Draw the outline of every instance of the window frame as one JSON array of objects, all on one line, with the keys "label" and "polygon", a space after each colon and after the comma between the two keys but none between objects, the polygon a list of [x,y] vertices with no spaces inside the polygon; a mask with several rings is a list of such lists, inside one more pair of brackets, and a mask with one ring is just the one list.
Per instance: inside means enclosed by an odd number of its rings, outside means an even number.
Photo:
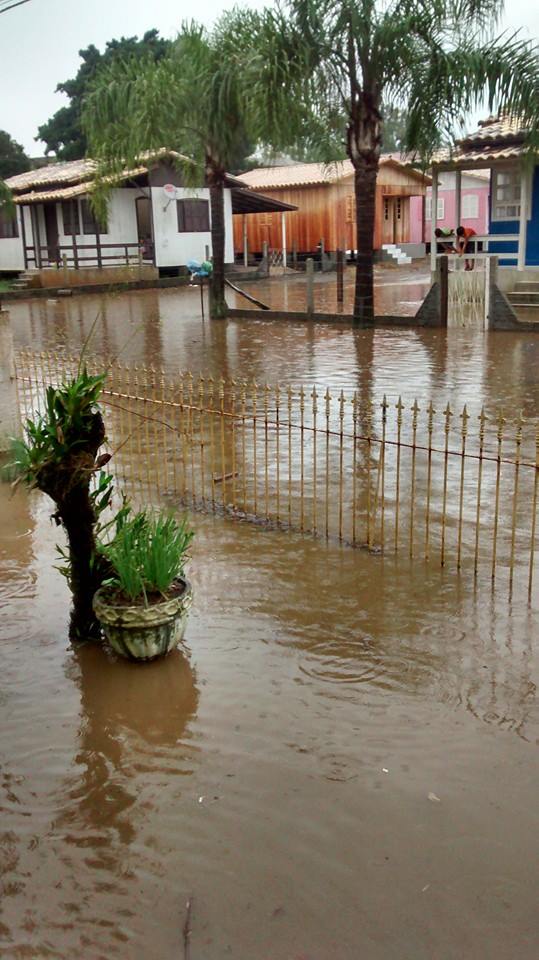
[{"label": "window frame", "polygon": [[[463,194],[461,201],[461,220],[479,220],[479,195],[474,193]],[[473,203],[473,212],[466,211],[466,205]]]},{"label": "window frame", "polygon": [[[88,198],[84,197],[80,199],[80,225],[82,228],[82,235],[87,236],[104,235],[108,234],[108,223],[106,223],[102,226],[98,223],[92,211]],[[92,229],[85,229],[90,225]],[[85,219],[85,211],[87,211],[87,216]]]},{"label": "window frame", "polygon": [[[209,201],[205,198],[187,198],[176,199],[177,225],[179,233],[209,233],[211,229],[210,222],[210,214]],[[189,205],[196,205],[200,211],[204,205],[204,225],[200,226],[197,222],[203,219],[199,216],[195,217],[190,221],[187,216]],[[183,226],[182,223],[181,214],[183,219]]]},{"label": "window frame", "polygon": [[4,212],[0,211],[0,240],[7,240],[20,239],[18,213],[16,209],[14,215],[10,216]]},{"label": "window frame", "polygon": [[[81,236],[81,221],[79,205],[77,200],[63,200],[61,203],[63,236]],[[67,207],[70,211],[76,211],[76,229],[74,234],[73,232],[71,219],[73,214],[71,212],[69,218],[69,231],[67,228],[67,224],[65,212]]]},{"label": "window frame", "polygon": [[[445,219],[445,198],[441,197],[437,197],[437,212],[436,223]],[[432,194],[426,196],[425,213],[425,221],[432,221]]]},{"label": "window frame", "polygon": [[[510,165],[512,166],[493,167],[492,172],[491,203],[491,222],[498,222],[519,221],[521,216],[522,182],[522,176],[521,171],[518,165]],[[518,185],[518,198],[498,200],[497,197],[498,190],[501,186],[506,188],[512,184],[499,184],[499,178],[500,174],[505,175],[512,174],[515,186]],[[506,212],[508,207],[514,207],[516,212],[510,215]],[[503,209],[505,213],[499,213]]]}]

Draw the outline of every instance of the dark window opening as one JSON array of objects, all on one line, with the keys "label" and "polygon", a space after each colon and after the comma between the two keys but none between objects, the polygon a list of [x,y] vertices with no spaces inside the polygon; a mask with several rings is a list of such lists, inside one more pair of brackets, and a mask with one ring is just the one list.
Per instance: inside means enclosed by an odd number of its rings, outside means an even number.
[{"label": "dark window opening", "polygon": [[208,201],[204,200],[193,199],[191,200],[177,200],[178,232],[209,232],[210,228],[209,217],[209,206]]},{"label": "dark window opening", "polygon": [[87,199],[82,199],[81,202],[82,227],[84,235],[94,235],[98,233],[108,234],[108,225],[106,222],[102,224],[97,222],[92,210],[90,203]]},{"label": "dark window opening", "polygon": [[18,223],[16,215],[10,216],[8,213],[0,211],[0,239],[9,239],[18,238],[19,234],[18,229]]},{"label": "dark window opening", "polygon": [[80,226],[78,206],[77,201],[62,201],[62,215],[64,227],[64,234],[67,236],[80,235]]}]

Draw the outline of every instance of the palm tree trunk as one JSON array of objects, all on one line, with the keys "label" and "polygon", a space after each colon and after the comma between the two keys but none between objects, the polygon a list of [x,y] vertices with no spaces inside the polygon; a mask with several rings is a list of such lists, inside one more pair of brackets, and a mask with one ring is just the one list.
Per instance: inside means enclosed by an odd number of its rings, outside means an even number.
[{"label": "palm tree trunk", "polygon": [[210,186],[211,231],[212,243],[213,271],[209,282],[210,298],[210,316],[213,320],[226,317],[228,310],[225,298],[225,272],[224,268],[225,250],[225,224],[224,201],[224,187],[222,179],[213,178]]},{"label": "palm tree trunk", "polygon": [[357,256],[353,321],[354,325],[374,323],[374,306],[373,271],[376,187],[378,164],[377,157],[373,156],[371,162],[367,162],[362,158],[359,164],[355,167],[354,184],[356,207],[356,238]]}]

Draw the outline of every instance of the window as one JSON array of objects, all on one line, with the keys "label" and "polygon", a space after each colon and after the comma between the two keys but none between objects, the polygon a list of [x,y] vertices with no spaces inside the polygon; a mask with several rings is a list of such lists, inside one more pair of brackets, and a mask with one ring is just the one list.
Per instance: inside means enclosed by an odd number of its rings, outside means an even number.
[{"label": "window", "polygon": [[461,211],[461,215],[462,219],[478,219],[479,215],[479,199],[477,195],[473,194],[467,194],[462,196]]},{"label": "window", "polygon": [[272,215],[271,213],[263,213],[259,215],[259,222],[260,226],[271,227],[273,222]]},{"label": "window", "polygon": [[521,175],[518,166],[513,168],[497,169],[493,170],[492,199],[492,220],[513,220],[520,219]]},{"label": "window", "polygon": [[97,232],[106,234],[108,231],[108,224],[98,225],[95,218],[90,204],[88,200],[82,198],[81,203],[82,227],[84,235],[95,235]]},{"label": "window", "polygon": [[80,235],[80,224],[78,206],[77,201],[62,201],[62,216],[64,228],[64,234],[67,236]]},{"label": "window", "polygon": [[177,200],[178,232],[209,232],[210,228],[209,217],[209,205],[207,200],[190,199],[188,200]]},{"label": "window", "polygon": [[345,217],[346,223],[352,223],[356,221],[355,202],[355,198],[353,194],[346,195],[346,206]]},{"label": "window", "polygon": [[402,205],[401,198],[397,196],[396,201],[396,218],[399,222],[402,218]]},{"label": "window", "polygon": [[0,212],[0,239],[9,239],[18,238],[19,234],[18,229],[18,223],[16,213],[12,216],[5,212]]},{"label": "window", "polygon": [[[437,203],[437,221],[443,220],[445,216],[445,200],[442,198],[438,198]],[[432,196],[428,195],[426,198],[426,207],[425,220],[432,220]]]},{"label": "window", "polygon": [[388,198],[384,198],[384,220],[387,221],[389,220],[389,202]]}]

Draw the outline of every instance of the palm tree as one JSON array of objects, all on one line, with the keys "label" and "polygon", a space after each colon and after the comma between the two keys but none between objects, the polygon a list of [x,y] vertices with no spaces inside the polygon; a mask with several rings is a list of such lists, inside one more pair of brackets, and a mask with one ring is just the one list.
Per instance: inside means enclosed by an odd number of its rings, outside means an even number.
[{"label": "palm tree", "polygon": [[484,105],[528,118],[532,132],[537,130],[539,91],[537,47],[514,36],[492,37],[492,29],[504,5],[498,0],[299,0],[284,0],[284,5],[261,16],[259,33],[253,40],[251,97],[258,102],[260,121],[266,138],[294,139],[304,130],[309,111],[319,119],[314,129],[330,128],[336,116],[345,115],[345,127],[342,131],[346,152],[354,168],[358,250],[354,307],[354,322],[373,323],[373,249],[376,183],[384,128],[383,101],[399,106],[408,115],[404,149],[415,150],[427,157],[442,135],[452,136],[461,116]]},{"label": "palm tree", "polygon": [[236,31],[230,29],[229,18],[225,17],[211,32],[196,23],[184,24],[170,53],[157,62],[118,61],[100,71],[83,107],[83,124],[88,140],[89,154],[98,161],[98,184],[93,200],[97,215],[103,218],[107,192],[123,168],[137,165],[137,160],[146,150],[151,154],[165,148],[185,156],[177,161],[186,185],[199,186],[202,180],[209,187],[210,197],[213,273],[210,280],[210,315],[215,318],[224,317],[227,311],[224,293],[225,220],[224,213],[224,189],[228,170],[234,163],[247,138],[245,118],[242,109],[242,69],[235,39],[248,24],[249,14],[245,14]]}]

